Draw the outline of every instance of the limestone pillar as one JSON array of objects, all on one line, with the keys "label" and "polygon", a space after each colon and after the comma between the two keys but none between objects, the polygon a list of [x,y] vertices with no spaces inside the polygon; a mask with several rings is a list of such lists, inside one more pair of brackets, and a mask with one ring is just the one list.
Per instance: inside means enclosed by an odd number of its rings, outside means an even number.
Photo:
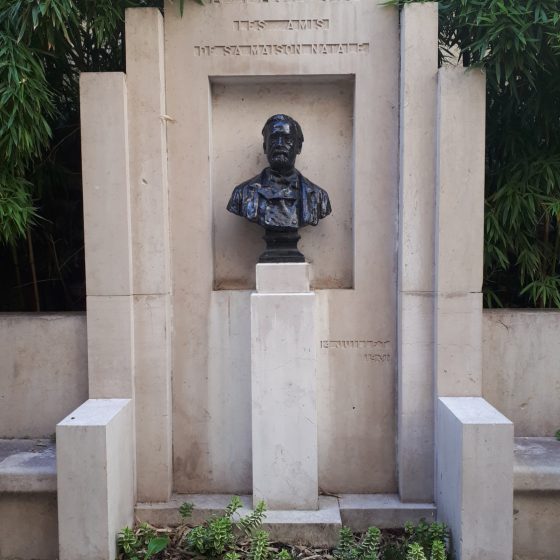
[{"label": "limestone pillar", "polygon": [[513,463],[513,424],[482,398],[482,298],[484,223],[485,121],[485,75],[478,69],[466,70],[459,66],[440,68],[438,84],[436,213],[436,265],[435,356],[436,393],[439,397],[436,422],[436,495],[439,519],[450,526],[457,560],[508,560],[512,557]]},{"label": "limestone pillar", "polygon": [[135,350],[135,405],[137,452],[138,501],[163,502],[170,498],[172,485],[171,400],[171,325],[167,161],[164,55],[163,19],[159,10],[154,8],[133,8],[126,11],[126,57],[131,204],[132,228],[133,297]]},{"label": "limestone pillar", "polygon": [[433,501],[434,469],[434,392],[433,369],[434,243],[436,150],[436,107],[438,52],[438,16],[436,3],[406,4],[401,13],[400,160],[399,234],[398,349],[398,454],[399,494],[403,502],[429,502]]},{"label": "limestone pillar", "polygon": [[315,335],[315,295],[309,288],[309,265],[305,263],[285,264],[257,264],[257,292],[251,295],[252,443],[253,471],[253,503],[264,500],[270,510],[318,510],[317,393]]},{"label": "limestone pillar", "polygon": [[480,396],[482,389],[482,298],[484,221],[485,119],[485,75],[477,69],[466,70],[461,67],[444,67],[439,70],[438,97],[438,153],[436,211],[436,282],[437,286],[435,359],[437,392],[438,396]]},{"label": "limestone pillar", "polygon": [[134,358],[133,345],[131,226],[129,180],[127,102],[125,75],[121,73],[87,73],[81,75],[80,81],[85,259],[86,267],[88,353],[89,398],[131,398],[134,392],[133,381]]}]

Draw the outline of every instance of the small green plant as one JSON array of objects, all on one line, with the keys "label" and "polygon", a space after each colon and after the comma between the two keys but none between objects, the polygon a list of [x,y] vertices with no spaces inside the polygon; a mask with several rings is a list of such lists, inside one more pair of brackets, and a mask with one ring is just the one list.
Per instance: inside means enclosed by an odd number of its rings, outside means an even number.
[{"label": "small green plant", "polygon": [[192,516],[192,514],[194,506],[191,502],[185,502],[180,506],[179,511],[181,518],[184,521]]},{"label": "small green plant", "polygon": [[408,548],[406,560],[427,560],[422,547],[419,543],[412,543]]},{"label": "small green plant", "polygon": [[410,523],[405,523],[405,534],[407,538],[406,540],[408,544],[419,544],[425,557],[429,556],[432,552],[433,543],[436,541],[440,541],[444,545],[444,549],[449,537],[449,531],[445,524],[441,523],[428,523],[422,519],[416,526]]},{"label": "small green plant", "polygon": [[557,430],[555,434],[555,438],[559,441],[560,441],[560,430]]},{"label": "small green plant", "polygon": [[158,536],[157,531],[147,523],[143,523],[135,530],[126,527],[117,535],[117,545],[121,560],[149,560],[162,551],[166,549],[169,544],[169,538],[166,536]]},{"label": "small green plant", "polygon": [[376,527],[369,527],[357,549],[359,557],[365,560],[379,560],[379,550],[381,538],[381,531]]},{"label": "small green plant", "polygon": [[269,536],[266,531],[256,531],[252,537],[250,550],[248,554],[248,560],[268,560],[270,556],[270,549]]},{"label": "small green plant", "polygon": [[337,560],[379,560],[379,554],[381,539],[381,531],[375,527],[370,527],[363,536],[360,542],[358,541],[352,531],[348,528],[343,528],[340,530],[339,543],[337,547],[333,552],[334,556]]},{"label": "small green plant", "polygon": [[355,536],[349,528],[343,527],[339,533],[339,543],[333,552],[335,560],[353,560],[357,559],[358,555]]},{"label": "small green plant", "polygon": [[430,560],[446,560],[446,548],[444,542],[440,540],[434,540],[432,544]]},{"label": "small green plant", "polygon": [[[204,523],[189,530],[182,540],[182,544],[186,551],[210,558],[224,558],[224,560],[241,560],[240,554],[236,551],[237,544],[241,537],[247,537],[251,539],[251,550],[248,555],[254,560],[267,560],[270,555],[268,539],[268,534],[263,531],[258,531],[265,517],[266,508],[265,503],[261,501],[250,514],[244,517],[239,517],[238,512],[243,506],[241,499],[237,496],[233,496],[222,516],[214,516]],[[185,503],[180,509],[180,513],[183,523],[192,515],[192,504]]]},{"label": "small green plant", "polygon": [[265,517],[266,507],[264,501],[260,501],[255,508],[254,511],[245,517],[240,519],[238,523],[239,527],[243,529],[245,533],[249,536],[257,529],[261,526],[263,521]]}]

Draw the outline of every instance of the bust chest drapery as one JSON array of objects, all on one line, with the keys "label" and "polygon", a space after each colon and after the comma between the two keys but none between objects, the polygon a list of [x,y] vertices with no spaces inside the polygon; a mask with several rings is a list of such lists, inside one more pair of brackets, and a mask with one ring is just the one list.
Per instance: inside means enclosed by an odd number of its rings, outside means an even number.
[{"label": "bust chest drapery", "polygon": [[318,221],[332,212],[327,192],[312,183],[296,170],[288,176],[279,175],[268,167],[257,176],[239,185],[234,189],[227,207],[228,211],[243,217],[268,229],[296,229],[309,225],[317,225]]}]

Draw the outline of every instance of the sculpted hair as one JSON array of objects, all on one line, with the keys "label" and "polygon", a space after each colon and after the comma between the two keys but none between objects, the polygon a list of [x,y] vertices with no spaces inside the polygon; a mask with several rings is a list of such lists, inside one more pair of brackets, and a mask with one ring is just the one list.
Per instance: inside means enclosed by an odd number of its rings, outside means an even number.
[{"label": "sculpted hair", "polygon": [[296,120],[289,116],[285,114],[277,114],[270,117],[265,124],[262,131],[263,138],[266,140],[267,135],[270,128],[274,123],[279,122],[287,123],[294,129],[300,149],[304,141],[304,138],[302,130],[299,124]]}]

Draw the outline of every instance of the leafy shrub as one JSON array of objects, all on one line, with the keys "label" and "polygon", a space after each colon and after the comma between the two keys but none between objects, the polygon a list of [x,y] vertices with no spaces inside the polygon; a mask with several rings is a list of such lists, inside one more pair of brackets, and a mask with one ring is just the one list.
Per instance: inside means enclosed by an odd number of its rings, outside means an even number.
[{"label": "leafy shrub", "polygon": [[[560,307],[560,106],[557,93],[560,89],[560,19],[557,0],[526,0],[522,2],[495,0],[440,0],[439,5],[439,28],[440,62],[458,52],[465,66],[477,66],[485,68],[487,79],[485,239],[484,292],[486,306],[509,306]],[[424,0],[387,0],[386,4],[401,5]]]},{"label": "leafy shrub", "polygon": [[154,528],[144,522],[135,530],[126,527],[117,535],[117,547],[120,554],[119,558],[123,560],[149,560],[162,551],[166,549],[169,544],[169,538],[166,536],[158,536],[157,532]]},{"label": "leafy shrub", "polygon": [[[239,560],[240,556],[236,550],[240,538],[250,538],[251,544],[249,555],[250,560],[270,560],[270,548],[267,533],[259,530],[265,517],[266,508],[264,502],[258,503],[254,510],[244,517],[238,516],[238,510],[242,508],[243,504],[238,496],[233,496],[222,516],[214,516],[204,523],[189,530],[185,535],[181,544],[186,551],[210,558],[223,558],[227,560]],[[187,503],[182,505],[179,511],[183,522],[185,524],[192,513],[193,508],[192,504]]]}]

